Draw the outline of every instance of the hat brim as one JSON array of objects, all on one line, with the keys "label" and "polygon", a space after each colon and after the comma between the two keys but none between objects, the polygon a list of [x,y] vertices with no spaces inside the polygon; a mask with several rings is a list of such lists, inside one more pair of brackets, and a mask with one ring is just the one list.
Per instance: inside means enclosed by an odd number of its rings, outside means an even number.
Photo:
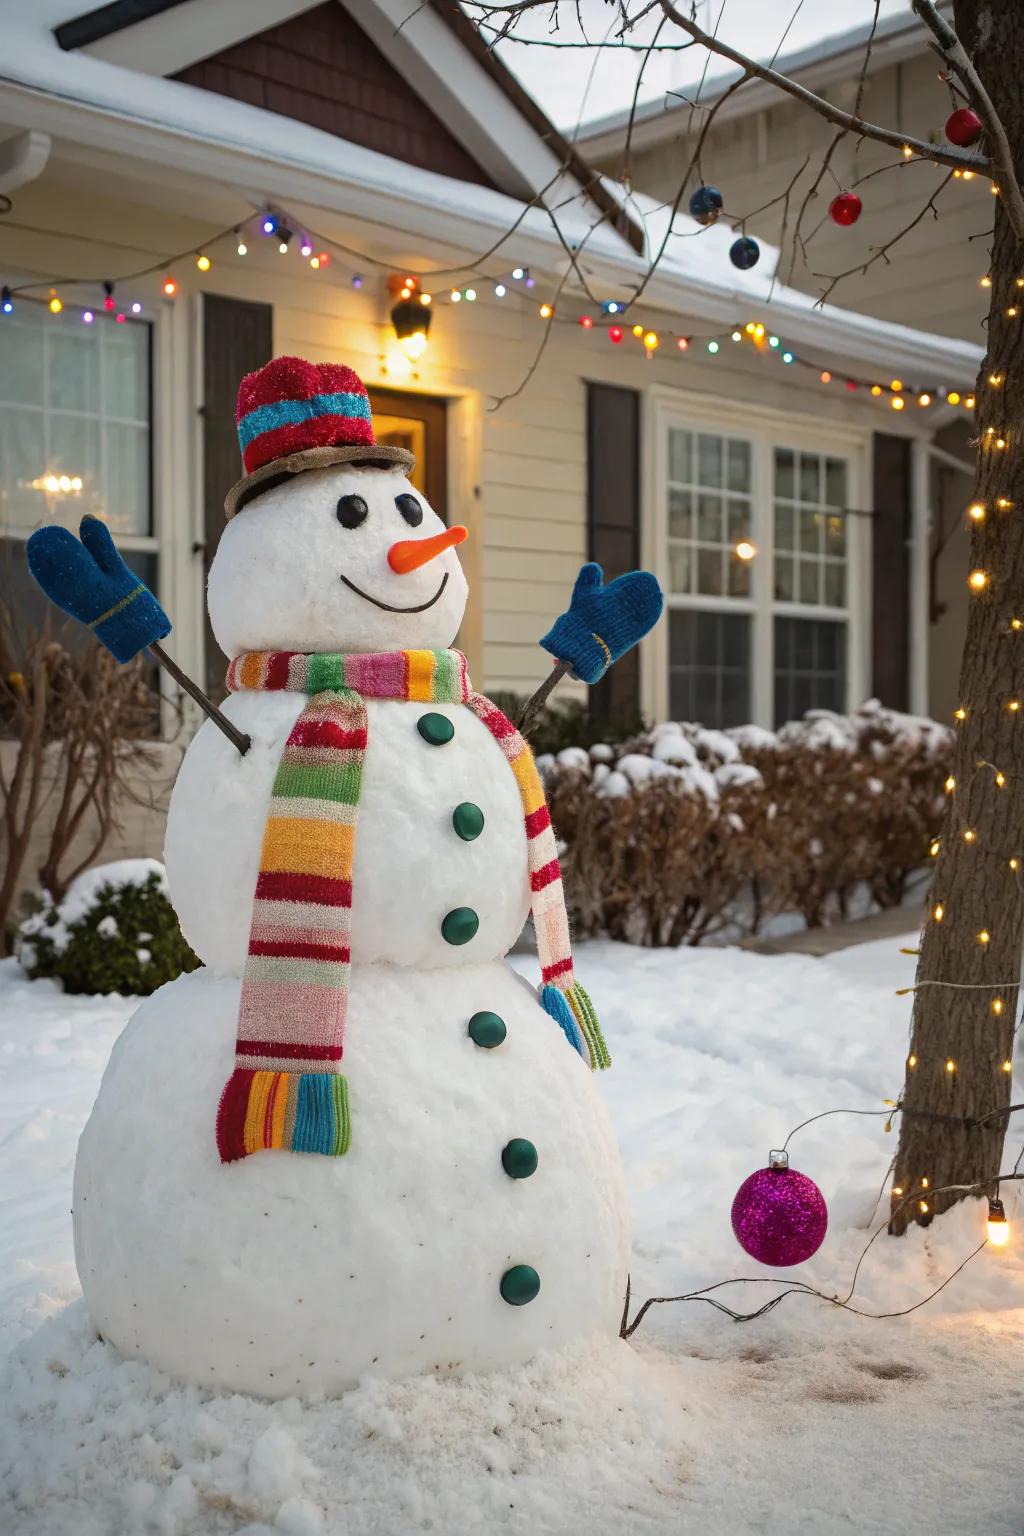
[{"label": "hat brim", "polygon": [[345,463],[351,463],[382,468],[396,465],[410,471],[415,465],[414,455],[404,448],[388,444],[364,445],[313,447],[270,462],[240,479],[228,492],[224,503],[226,519],[230,519],[255,497],[303,471]]}]

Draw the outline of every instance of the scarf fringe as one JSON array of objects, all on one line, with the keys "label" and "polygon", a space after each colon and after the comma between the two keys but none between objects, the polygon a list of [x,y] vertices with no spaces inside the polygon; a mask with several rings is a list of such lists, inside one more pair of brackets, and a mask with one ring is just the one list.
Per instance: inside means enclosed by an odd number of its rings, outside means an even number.
[{"label": "scarf fringe", "polygon": [[595,1010],[589,995],[580,983],[574,980],[568,988],[562,989],[552,984],[543,985],[539,994],[539,1001],[547,1013],[558,1023],[569,1042],[593,1070],[606,1069],[611,1066],[611,1058],[602,1034]]},{"label": "scarf fringe", "polygon": [[234,1162],[260,1150],[283,1150],[341,1157],[350,1147],[351,1131],[346,1078],[332,1072],[308,1073],[281,1072],[235,1068],[222,1092],[217,1115],[217,1143],[222,1162]]}]

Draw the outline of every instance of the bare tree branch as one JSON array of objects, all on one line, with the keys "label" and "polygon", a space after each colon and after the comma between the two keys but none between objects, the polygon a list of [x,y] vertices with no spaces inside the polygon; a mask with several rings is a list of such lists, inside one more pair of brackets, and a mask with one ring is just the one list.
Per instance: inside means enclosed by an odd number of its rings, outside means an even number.
[{"label": "bare tree branch", "polygon": [[1016,175],[1013,157],[1005,129],[988,93],[955,31],[939,13],[931,0],[912,0],[914,11],[936,38],[938,51],[963,84],[984,125],[1006,213],[1018,241],[1024,242],[1024,199]]},{"label": "bare tree branch", "polygon": [[881,246],[874,247],[865,261],[837,274],[814,273],[814,277],[825,279],[828,285],[818,300],[819,305],[827,302],[836,285],[844,279],[857,273],[865,274],[875,262],[882,260],[889,264],[888,252],[923,220],[930,211],[937,220],[936,201],[955,173],[950,171],[915,216],[895,234]]},{"label": "bare tree branch", "polygon": [[707,32],[681,13],[671,0],[659,0],[663,10],[685,33],[710,51],[736,64],[749,76],[759,78],[785,92],[840,128],[897,148],[908,146],[921,157],[958,169],[969,169],[983,175],[992,176],[995,169],[986,157],[950,146],[938,145],[868,122],[856,115],[844,111],[788,77],[767,66],[758,63]]}]

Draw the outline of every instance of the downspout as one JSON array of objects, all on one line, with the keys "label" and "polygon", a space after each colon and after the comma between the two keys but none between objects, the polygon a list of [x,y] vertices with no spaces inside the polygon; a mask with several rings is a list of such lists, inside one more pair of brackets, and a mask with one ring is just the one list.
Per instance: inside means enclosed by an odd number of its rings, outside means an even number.
[{"label": "downspout", "polygon": [[923,436],[912,439],[910,531],[910,614],[909,702],[911,713],[927,717],[929,710],[930,584],[931,495],[930,474],[932,443]]}]

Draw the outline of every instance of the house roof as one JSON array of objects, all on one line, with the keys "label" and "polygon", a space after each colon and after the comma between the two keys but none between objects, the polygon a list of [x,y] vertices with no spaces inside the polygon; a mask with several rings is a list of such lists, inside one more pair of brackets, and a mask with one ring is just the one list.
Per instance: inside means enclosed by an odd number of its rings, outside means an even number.
[{"label": "house roof", "polygon": [[[603,181],[485,42],[454,0],[425,0],[422,7],[385,0],[339,0],[385,56],[390,59],[503,190],[531,197],[560,172],[576,180],[623,238],[637,250],[642,249],[643,233],[621,194]],[[93,55],[167,76],[277,22],[311,8],[308,0],[124,0],[112,2],[59,22],[52,29],[58,47],[65,52],[88,48]],[[472,96],[472,73],[475,65],[512,108],[502,122],[486,112],[466,112],[465,95]],[[456,43],[459,67],[453,72],[451,58],[441,59],[441,31]],[[441,27],[412,23],[417,10],[426,8]]]},{"label": "house roof", "polygon": [[[851,70],[859,70],[872,29],[868,22],[764,62],[815,92],[827,91],[830,85],[851,79]],[[908,11],[882,19],[875,28],[869,69],[871,73],[927,51],[928,39],[918,18]],[[661,96],[637,107],[630,142],[635,151],[690,132],[691,105],[677,96]],[[601,159],[623,147],[631,113],[626,109],[585,122],[577,139],[582,151],[595,159]],[[749,116],[782,99],[777,88],[755,78],[723,104],[716,118],[717,122]],[[701,105],[712,106],[740,76],[740,69],[732,69],[706,80],[700,91]],[[951,15],[953,0],[940,0],[938,10]]]},{"label": "house roof", "polygon": [[[64,166],[116,180],[121,197],[168,203],[223,223],[242,221],[262,205],[281,204],[326,236],[353,242],[400,267],[412,262],[500,275],[516,260],[557,283],[572,256],[599,297],[626,299],[646,280],[641,309],[653,319],[662,313],[676,329],[720,333],[749,318],[762,319],[802,354],[832,368],[839,358],[850,372],[890,370],[922,385],[964,388],[975,375],[983,354],[979,347],[826,305],[776,280],[777,251],[763,242],[759,266],[741,273],[728,261],[732,232],[721,225],[702,230],[686,214],[671,214],[652,199],[629,196],[630,213],[646,234],[645,253],[637,251],[595,213],[593,203],[575,183],[569,183],[554,214],[524,198],[420,169],[352,143],[341,156],[335,136],[294,120],[81,51],[60,52],[51,27],[66,14],[67,0],[35,0],[9,16],[0,71],[0,124],[29,146],[48,136]],[[403,31],[414,42],[417,28],[444,23],[422,7]],[[247,15],[283,4],[285,0],[246,0]],[[493,105],[506,100],[481,71]],[[24,179],[39,173],[39,157],[33,153]],[[186,0],[189,5],[216,9],[218,0]],[[407,6],[410,0],[373,0],[373,4]],[[608,180],[606,191],[621,198],[623,190]],[[649,256],[664,249],[652,274]],[[579,292],[574,274],[566,298]]]}]

